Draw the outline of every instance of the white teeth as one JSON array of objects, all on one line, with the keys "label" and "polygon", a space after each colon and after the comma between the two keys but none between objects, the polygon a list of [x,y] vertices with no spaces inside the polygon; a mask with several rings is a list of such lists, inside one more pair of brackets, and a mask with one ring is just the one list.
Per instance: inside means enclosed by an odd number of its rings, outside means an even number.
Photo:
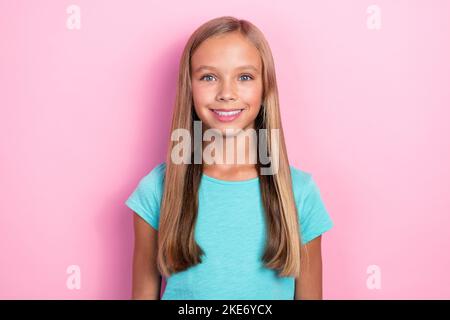
[{"label": "white teeth", "polygon": [[216,113],[221,116],[232,116],[237,114],[241,112],[242,110],[229,111],[227,112],[214,110],[212,110]]}]

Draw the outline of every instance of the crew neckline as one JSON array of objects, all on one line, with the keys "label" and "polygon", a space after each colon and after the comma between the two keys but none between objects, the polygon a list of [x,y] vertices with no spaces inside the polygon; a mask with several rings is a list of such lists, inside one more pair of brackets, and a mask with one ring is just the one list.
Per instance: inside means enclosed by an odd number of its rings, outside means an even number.
[{"label": "crew neckline", "polygon": [[259,181],[259,177],[252,178],[243,180],[234,180],[236,181],[230,180],[224,180],[216,178],[214,178],[203,173],[202,172],[202,176],[203,178],[212,182],[223,184],[234,185],[240,184],[244,184],[251,183]]}]

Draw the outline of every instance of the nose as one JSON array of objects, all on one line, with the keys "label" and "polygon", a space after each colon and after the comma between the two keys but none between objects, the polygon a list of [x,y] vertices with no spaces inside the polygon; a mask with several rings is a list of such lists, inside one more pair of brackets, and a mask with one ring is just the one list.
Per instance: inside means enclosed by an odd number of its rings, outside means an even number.
[{"label": "nose", "polygon": [[227,82],[223,82],[223,83],[218,93],[217,97],[219,101],[223,101],[234,100],[236,99],[236,94],[233,85]]}]

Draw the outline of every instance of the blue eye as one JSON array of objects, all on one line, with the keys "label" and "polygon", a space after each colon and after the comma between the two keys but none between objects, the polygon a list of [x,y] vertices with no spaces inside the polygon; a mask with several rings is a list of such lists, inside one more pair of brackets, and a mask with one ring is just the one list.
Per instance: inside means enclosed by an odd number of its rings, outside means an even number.
[{"label": "blue eye", "polygon": [[[206,78],[212,78],[215,76],[208,74],[200,78],[200,80],[204,80]],[[240,78],[245,77],[249,78],[247,79],[249,80],[244,80],[246,81],[253,80],[253,77],[249,75],[241,75]],[[205,80],[208,82],[209,82],[209,80]]]},{"label": "blue eye", "polygon": [[249,75],[243,75],[240,77],[248,77],[250,81],[251,80],[254,79]]},{"label": "blue eye", "polygon": [[[199,79],[202,80],[207,77],[214,77],[211,75],[205,75]],[[208,82],[209,82],[209,81],[208,80]]]}]

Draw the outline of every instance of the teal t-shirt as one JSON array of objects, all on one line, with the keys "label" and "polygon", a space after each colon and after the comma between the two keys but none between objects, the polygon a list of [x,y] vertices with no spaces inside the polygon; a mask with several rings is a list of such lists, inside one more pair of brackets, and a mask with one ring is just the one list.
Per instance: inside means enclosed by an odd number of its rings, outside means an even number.
[{"label": "teal t-shirt", "polygon": [[[186,270],[171,275],[166,281],[167,284],[161,300],[192,300],[196,299],[207,300],[215,299],[220,300],[277,299],[294,300],[295,277],[279,277],[275,270],[265,267],[261,259],[266,241],[266,234],[263,205],[259,187],[259,178],[240,181],[228,181],[216,179],[203,174],[199,188],[199,199],[198,216],[195,228],[195,240],[205,252],[201,263]],[[294,195],[300,222],[300,233],[304,244],[332,228],[333,224],[323,202],[318,188],[310,174],[290,166]],[[157,230],[159,225],[160,204],[163,192],[165,163],[161,163],[141,179],[136,188],[126,201],[126,205]]]}]

